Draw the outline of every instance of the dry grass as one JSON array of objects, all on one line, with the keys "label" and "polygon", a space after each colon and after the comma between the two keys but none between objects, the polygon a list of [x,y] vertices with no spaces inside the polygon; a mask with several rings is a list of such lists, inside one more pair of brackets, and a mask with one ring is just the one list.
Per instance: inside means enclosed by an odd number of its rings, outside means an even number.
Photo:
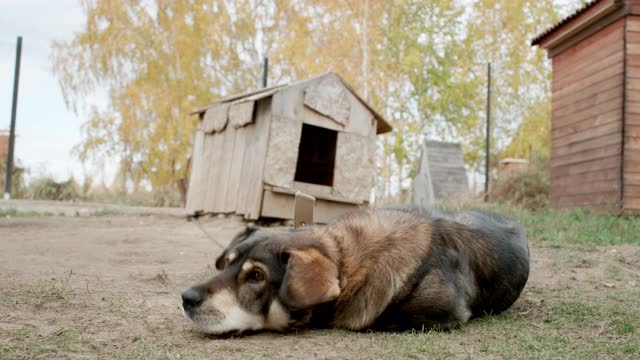
[{"label": "dry grass", "polygon": [[556,287],[529,286],[516,306],[505,314],[478,319],[459,329],[448,332],[421,331],[404,333],[356,333],[339,330],[316,330],[284,335],[268,333],[229,339],[207,338],[195,332],[175,314],[160,313],[129,294],[102,294],[98,298],[79,289],[68,291],[61,297],[56,286],[12,288],[2,296],[2,308],[20,306],[22,313],[44,321],[34,326],[28,318],[9,315],[0,320],[0,357],[10,359],[98,357],[103,358],[143,358],[154,359],[203,358],[232,359],[240,357],[248,359],[282,358],[373,359],[510,358],[514,359],[537,358],[614,359],[640,357],[640,306],[637,301],[640,292],[638,288],[575,287],[564,284]]},{"label": "dry grass", "polygon": [[[336,330],[312,330],[289,334],[264,333],[250,336],[222,339],[205,337],[194,331],[178,310],[179,294],[183,287],[212,275],[211,263],[216,250],[192,225],[177,219],[138,217],[56,218],[46,217],[0,220],[0,231],[10,236],[0,239],[0,359],[96,358],[111,359],[307,359],[434,359],[457,358],[524,359],[557,358],[592,359],[640,359],[640,246],[630,244],[639,226],[636,218],[626,218],[622,224],[615,219],[581,212],[531,212],[524,210],[499,208],[523,220],[532,239],[532,275],[524,292],[514,307],[502,315],[477,319],[452,332],[358,333]],[[211,225],[210,232],[228,240],[236,230],[224,221]],[[602,245],[609,242],[626,244]]]},{"label": "dry grass", "polygon": [[494,180],[491,186],[490,195],[492,201],[500,202],[512,206],[516,206],[532,210],[545,208],[548,204],[549,185],[548,158],[542,157],[533,157],[531,162],[525,169],[508,173],[504,173]]}]

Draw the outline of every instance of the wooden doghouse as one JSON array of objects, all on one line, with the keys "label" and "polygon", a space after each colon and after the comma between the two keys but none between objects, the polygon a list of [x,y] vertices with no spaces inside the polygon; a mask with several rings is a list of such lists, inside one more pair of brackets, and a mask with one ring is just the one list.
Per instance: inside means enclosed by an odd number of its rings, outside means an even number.
[{"label": "wooden doghouse", "polygon": [[316,222],[324,223],[349,210],[368,205],[374,180],[376,135],[391,131],[390,125],[335,73],[327,73],[310,79],[285,85],[279,85],[221,99],[208,107],[195,111],[199,116],[199,125],[195,135],[186,205],[187,212],[192,215],[207,214],[237,214],[251,220],[263,218],[291,219],[293,214],[294,194],[299,190],[316,197]]},{"label": "wooden doghouse", "polygon": [[634,212],[640,211],[640,0],[596,0],[588,3],[571,15],[535,38],[531,43],[547,50],[553,66],[552,97],[551,180],[550,199],[552,206],[561,208],[574,207],[586,207],[600,210]]},{"label": "wooden doghouse", "polygon": [[418,165],[418,169],[412,185],[412,197],[411,204],[424,207],[431,207],[435,203],[448,197],[457,197],[466,195],[469,191],[463,153],[460,143],[455,143],[427,140],[423,145]]}]

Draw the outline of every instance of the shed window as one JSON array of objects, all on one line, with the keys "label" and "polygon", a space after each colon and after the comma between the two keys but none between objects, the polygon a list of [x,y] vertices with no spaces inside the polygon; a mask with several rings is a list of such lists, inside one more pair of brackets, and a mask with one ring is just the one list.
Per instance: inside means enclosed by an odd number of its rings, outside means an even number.
[{"label": "shed window", "polygon": [[315,184],[329,186],[333,185],[337,137],[338,132],[333,130],[307,124],[303,124],[299,148],[295,177],[295,181]]}]

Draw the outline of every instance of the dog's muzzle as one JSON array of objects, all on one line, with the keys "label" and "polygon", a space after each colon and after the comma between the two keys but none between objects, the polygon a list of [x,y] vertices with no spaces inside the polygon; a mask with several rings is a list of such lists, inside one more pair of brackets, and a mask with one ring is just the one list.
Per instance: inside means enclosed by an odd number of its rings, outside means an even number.
[{"label": "dog's muzzle", "polygon": [[182,304],[185,311],[189,312],[198,307],[204,300],[204,293],[201,289],[195,288],[189,288],[182,293]]}]

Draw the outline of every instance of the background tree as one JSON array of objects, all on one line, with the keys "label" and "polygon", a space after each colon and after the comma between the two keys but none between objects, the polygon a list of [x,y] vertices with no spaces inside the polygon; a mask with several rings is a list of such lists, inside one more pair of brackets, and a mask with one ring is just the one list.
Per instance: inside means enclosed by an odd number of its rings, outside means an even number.
[{"label": "background tree", "polygon": [[494,151],[496,155],[520,157],[527,157],[530,145],[538,151],[548,152],[550,109],[550,65],[543,50],[528,46],[534,36],[559,20],[559,9],[552,0],[515,0],[511,1],[491,0],[480,0],[475,2],[469,24],[469,35],[474,37],[472,48],[477,60],[483,63],[491,62],[493,67],[492,90],[492,103]]},{"label": "background tree", "polygon": [[[421,144],[426,137],[462,142],[470,169],[479,169],[483,160],[485,75],[487,60],[494,62],[494,90],[495,154],[526,157],[530,145],[540,152],[548,151],[549,114],[549,65],[541,51],[529,48],[529,40],[569,8],[552,0],[436,0],[430,1],[404,0],[382,1],[330,0],[319,2],[297,0],[147,0],[81,0],[87,18],[85,28],[70,41],[52,44],[53,71],[58,77],[69,107],[86,116],[83,142],[75,148],[80,159],[97,165],[115,158],[119,161],[117,182],[122,194],[142,184],[150,185],[162,205],[176,189],[177,180],[185,176],[195,122],[188,112],[222,96],[260,87],[262,57],[270,57],[270,84],[292,81],[328,71],[337,71],[394,124],[394,132],[380,140],[378,161],[377,200],[389,199],[408,186]],[[93,100],[104,95],[107,100],[99,105]]]}]

